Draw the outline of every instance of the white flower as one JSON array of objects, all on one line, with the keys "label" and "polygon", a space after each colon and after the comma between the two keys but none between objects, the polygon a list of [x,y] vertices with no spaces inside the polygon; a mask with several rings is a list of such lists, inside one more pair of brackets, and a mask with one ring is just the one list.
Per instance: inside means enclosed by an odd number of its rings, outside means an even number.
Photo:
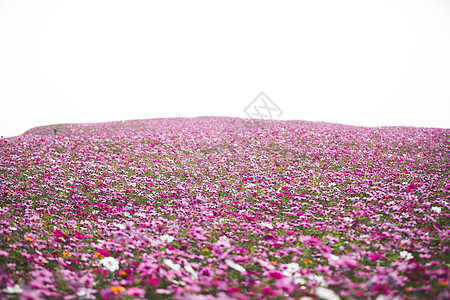
[{"label": "white flower", "polygon": [[126,227],[126,224],[115,223],[114,221],[113,225],[121,229],[122,230],[126,229],[127,225]]},{"label": "white flower", "polygon": [[316,295],[321,298],[323,299],[332,300],[339,300],[340,298],[335,292],[326,288],[322,287],[318,287],[316,290]]},{"label": "white flower", "polygon": [[143,213],[141,212],[137,212],[139,213],[135,213],[134,216],[143,218],[147,216]]},{"label": "white flower", "polygon": [[297,262],[296,264],[295,262],[293,263],[286,264],[286,269],[281,273],[286,277],[292,277],[294,273],[295,273],[300,270],[300,267]]},{"label": "white flower", "polygon": [[270,264],[270,263],[265,261],[261,259],[256,260],[254,261],[258,261],[262,267],[263,267],[269,270],[273,270],[275,269],[274,265]]},{"label": "white flower", "polygon": [[225,263],[230,267],[237,271],[241,272],[242,273],[246,272],[245,268],[244,268],[240,265],[236,263],[231,260],[227,259],[225,259]]},{"label": "white flower", "polygon": [[430,209],[436,212],[439,213],[441,212],[441,207],[433,207]]},{"label": "white flower", "polygon": [[303,285],[307,282],[302,278],[301,278],[300,274],[296,273],[298,274],[295,274],[294,279],[294,283],[298,285]]},{"label": "white flower", "polygon": [[169,243],[173,242],[174,238],[175,237],[165,234],[167,235],[164,235],[160,236],[160,240],[163,242],[167,242]]},{"label": "white flower", "polygon": [[272,224],[267,222],[262,222],[260,223],[262,227],[266,227],[267,228],[272,229],[274,228]]},{"label": "white flower", "polygon": [[324,279],[325,278],[319,275],[311,274],[310,274],[306,276],[308,277],[307,278],[311,280],[313,280],[318,283],[322,286],[328,286]]},{"label": "white flower", "polygon": [[100,262],[101,264],[112,272],[113,272],[119,269],[119,263],[115,258],[111,257],[106,257],[100,260]]},{"label": "white flower", "polygon": [[17,284],[16,284],[12,287],[8,287],[4,289],[3,288],[3,292],[11,294],[15,293],[19,293],[18,294],[23,292],[23,291],[19,285]]},{"label": "white flower", "polygon": [[400,254],[401,257],[406,259],[407,260],[414,258],[412,257],[414,256],[410,253],[406,251],[401,251]]},{"label": "white flower", "polygon": [[163,259],[163,261],[167,266],[176,271],[179,271],[181,269],[181,265],[173,263],[171,259]]},{"label": "white flower", "polygon": [[331,254],[328,256],[328,260],[331,261],[335,261],[339,260],[339,257],[333,254]]},{"label": "white flower", "polygon": [[177,285],[184,286],[186,285],[186,283],[182,281],[178,281],[173,279],[169,281]]},{"label": "white flower", "polygon": [[159,294],[166,294],[168,295],[172,293],[172,291],[167,289],[156,289],[155,292]]},{"label": "white flower", "polygon": [[12,227],[12,226],[8,228],[12,231],[14,231],[18,229],[16,227]]},{"label": "white flower", "polygon": [[82,297],[84,299],[95,299],[95,296],[92,294],[96,293],[96,291],[95,289],[87,288],[83,288],[85,287],[81,288],[77,291],[77,295],[78,297]]},{"label": "white flower", "polygon": [[328,184],[328,187],[331,187],[336,185],[336,183],[332,182]]},{"label": "white flower", "polygon": [[187,272],[190,273],[191,277],[193,280],[197,280],[198,279],[198,275],[197,274],[193,269],[191,266],[192,265],[185,265],[184,267]]},{"label": "white flower", "polygon": [[348,217],[344,217],[343,219],[348,222],[353,222],[354,220],[353,219]]}]

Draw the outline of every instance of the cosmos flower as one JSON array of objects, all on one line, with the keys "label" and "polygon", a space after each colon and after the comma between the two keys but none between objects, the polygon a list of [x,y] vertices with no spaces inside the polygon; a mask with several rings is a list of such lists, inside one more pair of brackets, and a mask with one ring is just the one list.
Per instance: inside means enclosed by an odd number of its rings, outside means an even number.
[{"label": "cosmos flower", "polygon": [[100,263],[110,271],[113,272],[118,270],[119,268],[119,262],[113,257],[106,257],[102,259],[101,258]]},{"label": "cosmos flower", "polygon": [[262,222],[260,223],[262,227],[269,228],[267,229],[273,230],[274,228],[272,223],[264,222]]},{"label": "cosmos flower", "polygon": [[400,257],[405,258],[403,259],[409,260],[413,258],[413,255],[410,253],[406,251],[402,251],[398,254],[400,254]]},{"label": "cosmos flower", "polygon": [[215,242],[215,246],[221,249],[229,248],[231,247],[231,243],[230,239],[226,236],[222,236],[217,240],[219,241]]},{"label": "cosmos flower", "polygon": [[181,265],[174,263],[173,263],[171,259],[163,259],[163,261],[167,266],[176,271],[179,271],[181,269]]},{"label": "cosmos flower", "polygon": [[435,211],[437,213],[441,213],[441,209],[442,211],[441,207],[431,207],[431,210]]},{"label": "cosmos flower", "polygon": [[187,272],[190,273],[191,277],[193,280],[197,280],[199,278],[197,273],[194,270],[191,265],[187,264],[184,267]]},{"label": "cosmos flower", "polygon": [[4,289],[3,290],[4,293],[13,294],[19,294],[23,292],[22,288],[17,284],[15,284],[15,285],[11,287],[7,287]]},{"label": "cosmos flower", "polygon": [[125,224],[118,223],[114,222],[113,224],[114,226],[119,228],[119,229],[123,230],[127,228],[127,225]]},{"label": "cosmos flower", "polygon": [[225,259],[225,263],[231,268],[239,272],[244,273],[246,272],[245,268],[244,268],[240,265],[229,259]]},{"label": "cosmos flower", "polygon": [[300,270],[300,267],[298,263],[293,262],[285,265],[285,268],[282,273],[283,273],[283,275],[287,277],[291,277]]},{"label": "cosmos flower", "polygon": [[116,295],[117,295],[122,292],[126,291],[126,288],[125,288],[121,286],[111,286],[111,291]]},{"label": "cosmos flower", "polygon": [[82,299],[96,299],[95,295],[93,294],[97,293],[97,290],[95,289],[82,287],[80,288],[79,288],[76,294],[76,295]]},{"label": "cosmos flower", "polygon": [[174,238],[173,236],[167,235],[162,235],[161,237],[160,235],[160,239],[163,243],[164,242],[170,243],[173,242]]},{"label": "cosmos flower", "polygon": [[339,300],[340,298],[335,292],[329,289],[322,287],[318,287],[315,292],[317,296],[323,299],[330,300]]},{"label": "cosmos flower", "polygon": [[43,299],[41,290],[36,289],[32,290],[30,290],[26,289],[28,290],[23,290],[20,294],[20,299],[33,300],[39,300]]},{"label": "cosmos flower", "polygon": [[138,287],[133,287],[126,290],[126,295],[130,297],[137,297],[144,298],[146,293],[145,290],[145,289]]}]

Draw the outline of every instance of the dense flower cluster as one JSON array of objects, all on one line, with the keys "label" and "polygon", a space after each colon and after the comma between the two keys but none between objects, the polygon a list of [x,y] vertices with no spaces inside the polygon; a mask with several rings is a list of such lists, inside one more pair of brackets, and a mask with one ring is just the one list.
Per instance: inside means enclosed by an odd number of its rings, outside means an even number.
[{"label": "dense flower cluster", "polygon": [[142,120],[94,124],[61,125],[35,128],[18,137],[0,139],[0,293],[4,299],[280,299],[388,299],[421,298],[449,299],[450,229],[450,130],[442,129],[395,127],[366,128],[304,121],[257,121],[208,117]]}]

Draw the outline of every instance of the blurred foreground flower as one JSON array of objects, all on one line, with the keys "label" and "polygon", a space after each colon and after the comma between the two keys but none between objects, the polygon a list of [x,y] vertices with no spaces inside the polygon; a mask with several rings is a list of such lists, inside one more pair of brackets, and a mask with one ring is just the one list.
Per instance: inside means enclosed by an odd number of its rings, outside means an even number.
[{"label": "blurred foreground flower", "polygon": [[182,268],[181,267],[179,264],[173,263],[171,259],[163,259],[163,261],[167,266],[176,271],[178,271]]},{"label": "blurred foreground flower", "polygon": [[245,273],[246,272],[245,268],[229,259],[226,259],[225,262],[229,267],[233,269],[242,273]]},{"label": "blurred foreground flower", "polygon": [[322,287],[318,287],[316,290],[316,295],[321,298],[323,299],[332,300],[339,300],[340,298],[335,292],[329,289]]},{"label": "blurred foreground flower", "polygon": [[8,287],[4,289],[3,290],[4,293],[13,294],[19,294],[23,292],[23,291],[19,285],[17,284],[16,284],[12,287]]}]

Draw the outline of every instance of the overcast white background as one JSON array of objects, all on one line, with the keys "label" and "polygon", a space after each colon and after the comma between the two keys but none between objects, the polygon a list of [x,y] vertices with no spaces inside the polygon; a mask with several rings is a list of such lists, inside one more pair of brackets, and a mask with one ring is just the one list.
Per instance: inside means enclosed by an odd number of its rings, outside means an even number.
[{"label": "overcast white background", "polygon": [[6,137],[20,134],[32,127],[60,123],[78,123],[168,117],[222,116],[245,117],[243,110],[262,90],[284,111],[280,119],[296,119],[371,126],[402,125],[450,128],[450,0],[305,1],[61,1],[0,1],[0,134]]}]

